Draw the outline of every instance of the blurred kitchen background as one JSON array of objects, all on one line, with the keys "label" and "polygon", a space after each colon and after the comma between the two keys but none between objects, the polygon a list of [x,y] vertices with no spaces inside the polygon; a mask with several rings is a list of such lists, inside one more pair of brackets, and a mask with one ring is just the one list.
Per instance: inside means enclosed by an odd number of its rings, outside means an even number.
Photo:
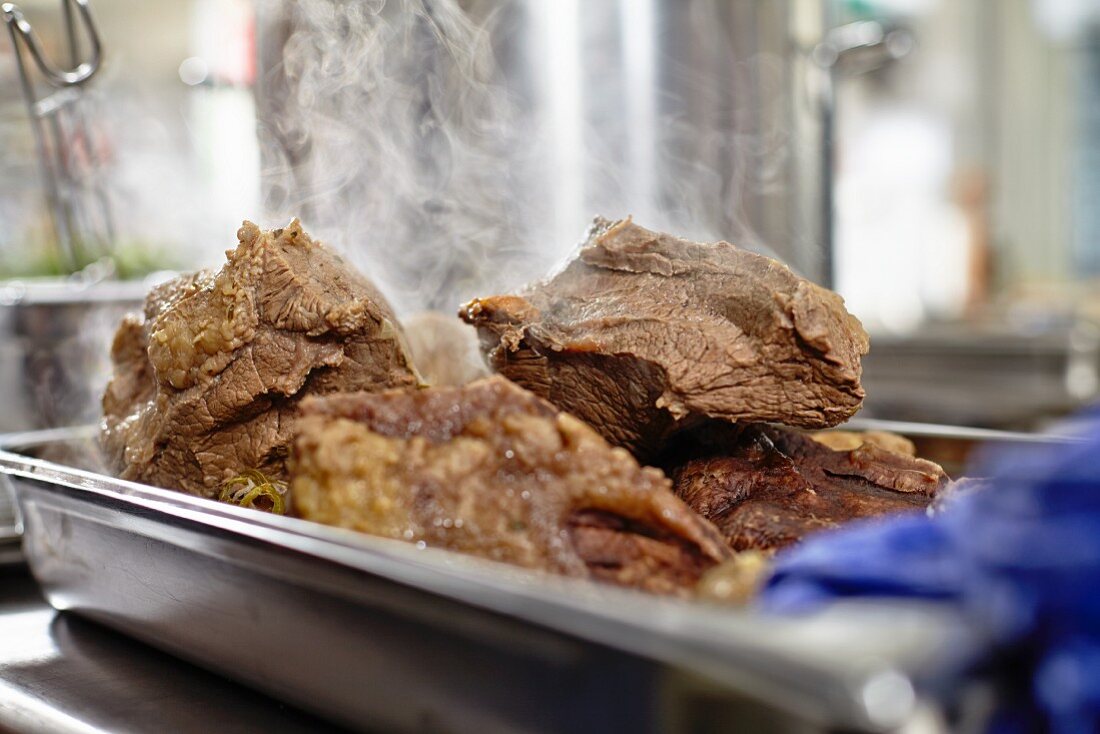
[{"label": "blurred kitchen background", "polygon": [[[10,33],[0,43],[0,240],[0,326],[15,335],[0,352],[0,381],[37,379],[52,369],[103,375],[106,337],[97,331],[80,356],[53,357],[57,314],[19,315],[28,282],[91,265],[74,283],[216,264],[244,217],[272,227],[300,215],[308,230],[342,249],[375,279],[404,315],[429,307],[450,312],[465,298],[536,278],[575,247],[592,217],[633,215],[640,223],[697,238],[726,239],[782,258],[803,274],[838,289],[872,334],[872,352],[865,362],[866,416],[1034,430],[1100,394],[1100,3],[1096,0],[488,0],[255,0],[90,0],[103,51],[103,65],[58,115],[59,147],[45,152],[66,167],[60,195],[76,210],[78,257],[60,252],[57,207],[49,205]],[[17,4],[40,38],[45,55],[65,67],[73,61],[58,0],[22,0]],[[79,409],[44,413],[5,430],[95,417],[95,387],[77,391],[78,374],[26,391],[47,402],[70,399]],[[28,61],[35,100],[54,93]],[[88,55],[91,41],[80,32],[76,60]]]}]

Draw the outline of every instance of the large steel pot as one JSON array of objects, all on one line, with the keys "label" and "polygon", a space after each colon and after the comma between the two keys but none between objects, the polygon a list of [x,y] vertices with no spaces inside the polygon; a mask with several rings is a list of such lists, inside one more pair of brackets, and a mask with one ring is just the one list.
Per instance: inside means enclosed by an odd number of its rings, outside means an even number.
[{"label": "large steel pot", "polygon": [[432,306],[450,309],[464,296],[536,277],[571,248],[594,215],[633,215],[640,223],[702,239],[720,238],[773,251],[807,276],[827,282],[823,102],[829,74],[811,52],[825,37],[825,3],[821,0],[609,0],[600,3],[577,0],[391,0],[387,3],[283,2],[271,0],[258,6],[259,110],[267,205],[273,218],[299,214],[322,235],[342,243],[391,294],[400,310]]},{"label": "large steel pot", "polygon": [[9,432],[98,422],[100,415],[99,401],[110,373],[109,352],[113,333],[125,312],[140,310],[148,286],[141,282],[107,282],[81,285],[62,278],[0,282],[0,399],[4,408],[0,412],[0,431]]}]

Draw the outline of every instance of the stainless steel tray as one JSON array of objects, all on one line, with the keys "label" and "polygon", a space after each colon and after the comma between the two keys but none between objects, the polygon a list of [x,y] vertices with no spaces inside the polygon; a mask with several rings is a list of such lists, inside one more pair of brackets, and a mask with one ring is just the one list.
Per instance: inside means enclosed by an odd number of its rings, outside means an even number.
[{"label": "stainless steel tray", "polygon": [[54,430],[43,441],[26,434],[0,452],[0,475],[13,489],[24,520],[24,550],[28,563],[55,608],[74,611],[342,724],[385,731],[704,731],[732,726],[885,730],[926,713],[919,694],[925,683],[967,654],[969,636],[960,621],[933,606],[844,604],[812,617],[778,618],[694,602],[678,601],[526,571],[473,558],[226,505],[129,482],[24,455],[49,455],[79,465],[87,458],[87,432]]}]

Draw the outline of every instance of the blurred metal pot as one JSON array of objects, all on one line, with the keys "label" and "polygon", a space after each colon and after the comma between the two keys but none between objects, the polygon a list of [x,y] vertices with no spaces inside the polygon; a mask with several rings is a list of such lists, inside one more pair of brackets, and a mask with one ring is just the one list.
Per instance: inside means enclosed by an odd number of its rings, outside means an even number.
[{"label": "blurred metal pot", "polygon": [[124,313],[141,310],[148,284],[141,282],[105,282],[83,285],[60,279],[0,282],[0,405],[0,433],[97,422],[100,416],[100,398],[110,374],[109,352],[113,334]]},{"label": "blurred metal pot", "polygon": [[818,87],[823,73],[806,55],[822,35],[824,12],[821,2],[777,3],[770,0],[618,0],[611,2],[512,0],[502,12],[495,3],[472,3],[473,12],[504,14],[493,40],[509,86],[518,90],[529,118],[548,129],[545,173],[553,179],[543,190],[567,243],[577,238],[577,224],[597,213],[634,214],[639,221],[699,239],[725,238],[746,246],[770,249],[801,271],[818,278],[822,272],[822,139]]},{"label": "blurred metal pot", "polygon": [[[639,222],[699,239],[721,238],[772,251],[812,279],[827,280],[827,179],[822,99],[831,72],[813,60],[812,50],[825,39],[825,0],[608,0],[407,0],[349,4],[325,0],[294,4],[273,0],[258,5],[258,108],[268,208],[279,215],[298,214],[324,231],[328,227],[353,251],[356,237],[390,239],[367,256],[377,271],[415,251],[389,280],[418,293],[414,307],[451,308],[463,288],[486,287],[509,256],[538,275],[547,249],[554,260],[576,242],[593,215],[634,215]],[[463,255],[441,264],[441,283],[415,279],[455,249]],[[468,263],[472,285],[446,281]],[[498,208],[479,218],[470,212],[482,206]],[[476,45],[491,46],[490,63]]]}]

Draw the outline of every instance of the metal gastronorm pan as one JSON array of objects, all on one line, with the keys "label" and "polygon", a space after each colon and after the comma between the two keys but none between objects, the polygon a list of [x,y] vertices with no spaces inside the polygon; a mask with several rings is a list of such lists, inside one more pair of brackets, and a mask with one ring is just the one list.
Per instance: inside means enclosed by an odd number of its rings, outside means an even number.
[{"label": "metal gastronorm pan", "polygon": [[935,607],[847,604],[804,619],[777,618],[695,602],[679,601],[531,572],[455,554],[236,507],[112,478],[26,455],[67,456],[66,463],[80,464],[89,444],[86,431],[61,429],[37,441],[26,433],[0,453],[0,478],[12,486],[24,520],[24,554],[52,605],[81,614],[347,726],[388,731],[699,731],[752,722],[754,728],[889,730],[920,712],[921,683],[966,654],[967,632],[959,622]]}]

